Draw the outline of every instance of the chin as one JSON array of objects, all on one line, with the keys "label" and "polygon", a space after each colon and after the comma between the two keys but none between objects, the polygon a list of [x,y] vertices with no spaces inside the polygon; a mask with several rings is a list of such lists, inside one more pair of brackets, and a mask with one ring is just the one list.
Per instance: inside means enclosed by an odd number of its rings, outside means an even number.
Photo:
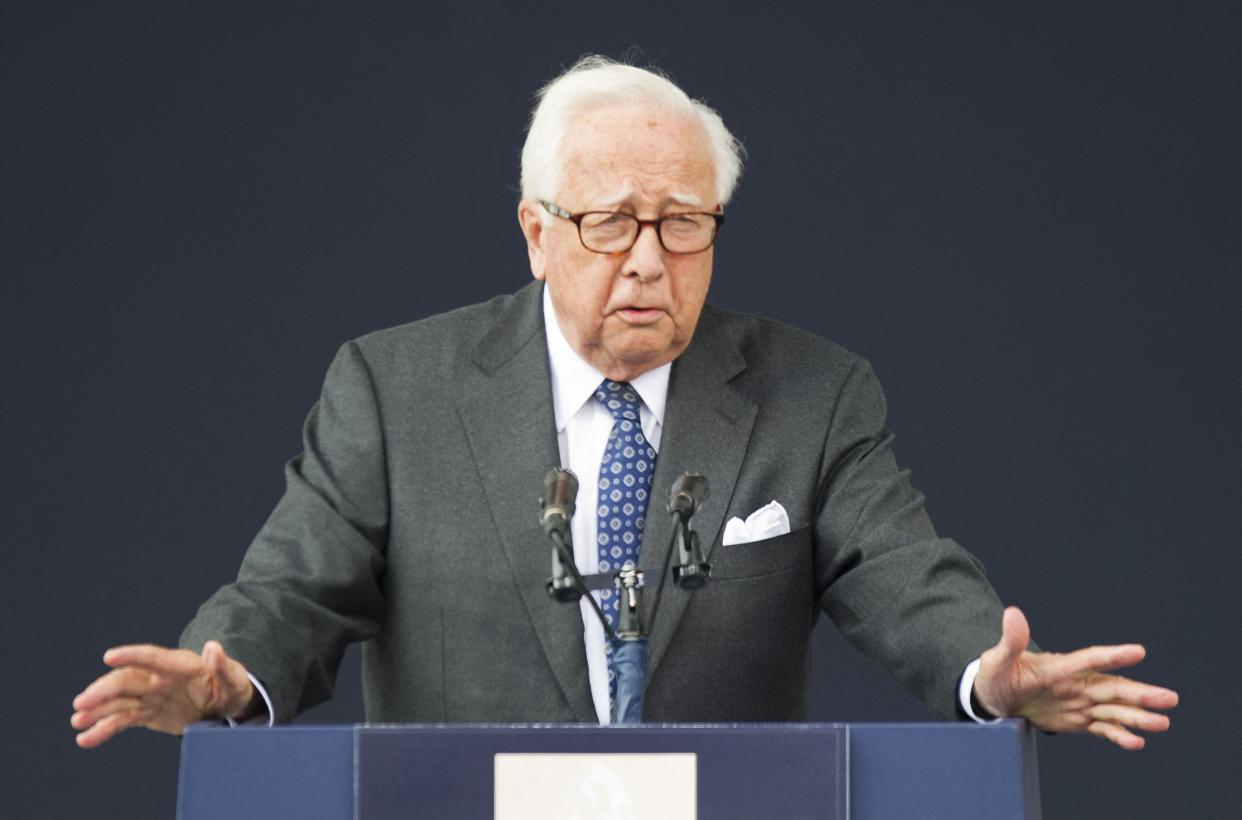
[{"label": "chin", "polygon": [[672,360],[683,351],[686,345],[678,340],[664,329],[650,328],[627,328],[625,332],[609,338],[604,347],[611,359],[621,368],[632,371],[635,376]]},{"label": "chin", "polygon": [[674,359],[681,350],[675,350],[666,345],[658,347],[641,347],[625,348],[614,351],[614,358],[622,367],[635,371],[632,375],[636,375],[659,366]]}]

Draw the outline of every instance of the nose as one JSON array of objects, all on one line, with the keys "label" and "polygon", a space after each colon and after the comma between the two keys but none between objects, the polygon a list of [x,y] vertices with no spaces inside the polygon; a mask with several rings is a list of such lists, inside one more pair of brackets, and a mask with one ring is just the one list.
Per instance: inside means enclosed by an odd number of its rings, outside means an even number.
[{"label": "nose", "polygon": [[664,250],[660,241],[656,225],[642,225],[635,243],[630,250],[624,268],[626,274],[637,276],[644,283],[658,278],[664,274]]}]

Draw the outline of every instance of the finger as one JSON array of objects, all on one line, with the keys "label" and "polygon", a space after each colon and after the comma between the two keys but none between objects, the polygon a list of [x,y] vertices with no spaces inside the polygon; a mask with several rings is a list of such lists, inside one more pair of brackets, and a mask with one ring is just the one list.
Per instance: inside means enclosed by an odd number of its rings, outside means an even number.
[{"label": "finger", "polygon": [[1177,693],[1169,689],[1114,675],[1097,675],[1088,679],[1084,688],[1084,695],[1095,704],[1118,703],[1152,709],[1169,709],[1177,705],[1178,701]]},{"label": "finger", "polygon": [[73,703],[74,709],[80,711],[93,708],[110,699],[121,697],[139,698],[158,688],[160,680],[149,673],[138,669],[125,668],[115,670],[100,677],[75,698]]},{"label": "finger", "polygon": [[1137,643],[1124,645],[1094,646],[1055,656],[1056,674],[1066,676],[1083,675],[1133,666],[1144,659],[1146,652],[1145,648]]},{"label": "finger", "polygon": [[95,680],[75,696],[72,705],[75,710],[79,710],[83,708],[88,708],[93,705],[98,701],[99,697],[97,693],[99,687],[105,679],[118,673],[114,672],[109,672]]},{"label": "finger", "polygon": [[1177,692],[1163,687],[1151,685],[1144,685],[1147,689],[1141,694],[1139,705],[1151,709],[1170,709],[1177,706],[1180,699]]},{"label": "finger", "polygon": [[166,674],[181,675],[192,674],[196,672],[201,661],[196,653],[187,650],[171,649],[154,645],[146,644],[115,647],[106,651],[103,659],[105,664],[114,668],[129,666],[135,666]]},{"label": "finger", "polygon": [[1164,732],[1170,727],[1170,719],[1165,715],[1153,713],[1136,707],[1113,703],[1108,703],[1091,707],[1086,711],[1090,718],[1096,721],[1102,721],[1151,732]]},{"label": "finger", "polygon": [[77,735],[76,742],[82,748],[95,748],[119,733],[131,727],[137,718],[137,713],[128,711],[111,714]]},{"label": "finger", "polygon": [[115,713],[128,710],[137,711],[146,707],[143,702],[135,698],[122,697],[108,700],[93,708],[78,710],[72,715],[70,723],[73,728],[80,730],[85,730],[103,718]]},{"label": "finger", "polygon": [[1088,732],[1099,737],[1106,739],[1118,746],[1129,751],[1138,751],[1144,747],[1145,741],[1142,737],[1135,735],[1124,728],[1115,724],[1104,721],[1093,721],[1088,727]]}]

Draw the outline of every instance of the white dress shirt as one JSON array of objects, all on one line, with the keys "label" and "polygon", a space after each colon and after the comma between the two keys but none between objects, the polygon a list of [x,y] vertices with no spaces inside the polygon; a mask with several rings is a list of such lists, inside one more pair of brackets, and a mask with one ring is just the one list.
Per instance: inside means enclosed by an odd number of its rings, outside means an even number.
[{"label": "white dress shirt", "polygon": [[[597,518],[596,514],[599,468],[615,418],[593,395],[606,376],[575,353],[561,330],[546,286],[542,298],[549,355],[554,414],[561,466],[574,472],[579,477],[579,487],[571,529],[576,564],[583,574],[595,573],[598,567],[598,550],[595,545]],[[584,636],[590,689],[600,724],[610,723],[610,702],[603,628],[588,601],[580,602],[584,624]],[[659,451],[671,363],[641,374],[629,382],[641,399],[640,422],[644,435],[654,450]]]}]

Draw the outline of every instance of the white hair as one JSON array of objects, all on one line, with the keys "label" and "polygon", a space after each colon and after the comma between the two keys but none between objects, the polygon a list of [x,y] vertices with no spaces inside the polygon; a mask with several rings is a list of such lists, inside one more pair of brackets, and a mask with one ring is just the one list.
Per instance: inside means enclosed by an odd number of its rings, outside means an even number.
[{"label": "white hair", "polygon": [[583,114],[609,106],[656,106],[683,116],[701,126],[706,136],[715,176],[717,199],[722,206],[730,199],[742,170],[743,146],[727,129],[718,113],[703,102],[693,99],[656,68],[645,69],[616,62],[600,55],[585,56],[538,92],[521,158],[521,188],[523,198],[553,200],[557,197],[563,169],[563,144],[575,119]]}]

